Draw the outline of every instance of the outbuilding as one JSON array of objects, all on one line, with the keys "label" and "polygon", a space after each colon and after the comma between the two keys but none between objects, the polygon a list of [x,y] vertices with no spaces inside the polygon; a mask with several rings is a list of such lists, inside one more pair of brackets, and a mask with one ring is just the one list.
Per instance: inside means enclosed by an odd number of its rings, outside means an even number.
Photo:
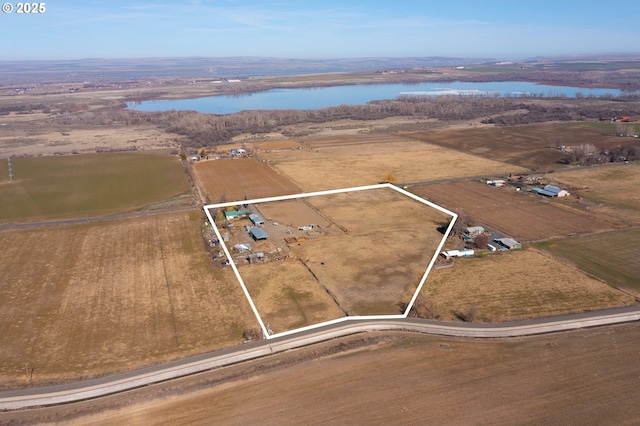
[{"label": "outbuilding", "polygon": [[522,248],[522,244],[511,238],[497,238],[499,239],[494,239],[495,242],[509,250],[517,249],[521,249]]},{"label": "outbuilding", "polygon": [[254,240],[258,241],[261,240],[265,240],[268,238],[268,234],[261,228],[252,228],[250,232],[250,234]]},{"label": "outbuilding", "polygon": [[255,214],[250,214],[249,217],[251,221],[255,226],[259,226],[264,224],[265,222],[263,218],[259,215],[254,213]]}]

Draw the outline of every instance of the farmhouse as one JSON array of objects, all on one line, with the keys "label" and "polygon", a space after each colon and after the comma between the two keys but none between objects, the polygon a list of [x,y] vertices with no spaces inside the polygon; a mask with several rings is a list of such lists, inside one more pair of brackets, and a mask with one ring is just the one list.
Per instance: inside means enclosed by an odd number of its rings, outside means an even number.
[{"label": "farmhouse", "polygon": [[246,150],[241,148],[236,148],[238,149],[233,149],[231,150],[231,154],[233,157],[246,155]]},{"label": "farmhouse", "polygon": [[505,185],[505,181],[503,180],[488,180],[487,183],[489,185],[497,187],[501,187]]},{"label": "farmhouse", "polygon": [[235,210],[231,211],[227,211],[225,212],[225,216],[226,220],[233,219],[245,216],[252,214],[252,210]]},{"label": "farmhouse", "polygon": [[465,232],[467,236],[474,237],[480,235],[486,232],[486,230],[481,226],[476,226],[472,227],[465,228]]},{"label": "farmhouse", "polygon": [[263,218],[259,215],[257,214],[250,214],[249,217],[251,221],[255,226],[259,226],[264,224],[265,222]]},{"label": "farmhouse", "polygon": [[513,239],[509,238],[500,238],[498,239],[494,239],[494,241],[503,247],[509,250],[522,248],[522,244]]},{"label": "farmhouse", "polygon": [[250,232],[250,234],[254,240],[258,241],[261,240],[266,240],[268,237],[268,235],[263,229],[259,228],[252,228]]},{"label": "farmhouse", "polygon": [[531,191],[540,195],[551,197],[564,197],[570,195],[567,191],[560,188],[556,186],[551,185],[547,185],[543,188],[533,188]]}]

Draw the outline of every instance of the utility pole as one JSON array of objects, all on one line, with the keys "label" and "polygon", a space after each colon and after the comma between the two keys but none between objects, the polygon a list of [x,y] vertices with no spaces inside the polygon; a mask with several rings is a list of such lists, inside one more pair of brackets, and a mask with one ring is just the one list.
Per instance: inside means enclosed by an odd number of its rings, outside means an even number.
[{"label": "utility pole", "polygon": [[12,183],[13,181],[13,175],[12,170],[11,157],[8,157],[7,160],[8,160],[9,176],[9,183]]}]

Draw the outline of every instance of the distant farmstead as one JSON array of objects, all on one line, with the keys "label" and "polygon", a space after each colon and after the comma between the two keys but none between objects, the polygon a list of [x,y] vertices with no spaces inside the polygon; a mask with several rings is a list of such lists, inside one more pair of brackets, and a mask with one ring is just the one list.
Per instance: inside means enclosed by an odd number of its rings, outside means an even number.
[{"label": "distant farmstead", "polygon": [[547,185],[543,188],[532,188],[532,192],[545,196],[550,197],[563,197],[571,195],[569,192],[560,188],[556,186],[551,185]]}]

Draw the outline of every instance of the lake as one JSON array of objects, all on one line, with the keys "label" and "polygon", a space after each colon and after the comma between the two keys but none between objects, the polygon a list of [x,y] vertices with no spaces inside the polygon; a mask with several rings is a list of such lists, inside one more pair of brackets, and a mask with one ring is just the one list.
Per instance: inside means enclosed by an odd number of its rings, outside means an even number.
[{"label": "lake", "polygon": [[[534,95],[575,97],[577,92],[587,96],[620,95],[622,91],[615,89],[597,89],[542,85],[528,82],[452,82],[444,83],[426,82],[414,84],[383,84],[351,85],[315,88],[276,89],[267,91],[234,95],[223,95],[192,99],[172,100],[153,100],[126,104],[130,110],[148,111],[193,110],[205,113],[230,114],[245,110],[281,110],[292,109],[309,110],[342,105],[363,105],[373,100],[394,99],[403,95],[437,96],[442,95],[479,95],[483,94],[505,96]],[[220,84],[235,84],[226,82]]]}]

